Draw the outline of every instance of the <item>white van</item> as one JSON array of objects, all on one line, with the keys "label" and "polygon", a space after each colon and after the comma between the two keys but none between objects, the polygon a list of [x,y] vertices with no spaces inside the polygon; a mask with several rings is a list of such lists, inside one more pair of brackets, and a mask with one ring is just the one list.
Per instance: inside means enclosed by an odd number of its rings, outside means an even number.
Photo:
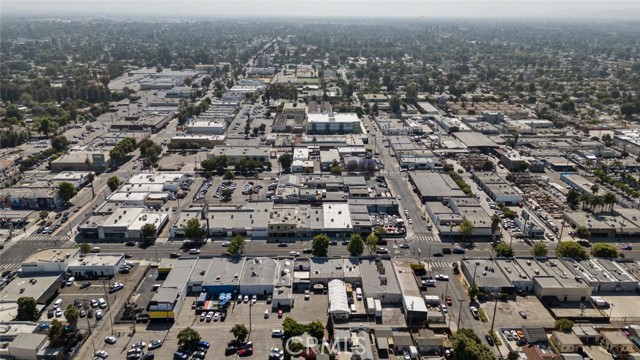
[{"label": "white van", "polygon": [[54,302],[53,307],[56,308],[60,308],[60,306],[61,306],[63,302],[62,299],[58,299]]},{"label": "white van", "polygon": [[66,286],[70,286],[73,285],[74,281],[75,281],[75,277],[71,277],[69,278],[68,278],[66,282]]},{"label": "white van", "polygon": [[350,307],[351,313],[354,314],[356,313],[356,306],[353,304],[351,304]]},{"label": "white van", "polygon": [[107,306],[107,304],[104,298],[100,298],[98,299],[99,307],[102,308],[106,308]]},{"label": "white van", "polygon": [[356,299],[359,301],[361,301],[363,297],[362,293],[362,289],[359,287],[357,288],[356,289]]}]

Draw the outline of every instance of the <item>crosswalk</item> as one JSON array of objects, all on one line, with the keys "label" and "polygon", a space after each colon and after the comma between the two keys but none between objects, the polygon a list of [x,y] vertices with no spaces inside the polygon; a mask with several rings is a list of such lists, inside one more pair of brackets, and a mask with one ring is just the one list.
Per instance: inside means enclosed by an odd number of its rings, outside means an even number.
[{"label": "crosswalk", "polygon": [[40,242],[53,244],[57,243],[60,244],[68,240],[70,238],[67,236],[57,236],[38,234],[33,234],[21,240],[21,241],[34,242]]},{"label": "crosswalk", "polygon": [[433,243],[441,243],[440,239],[432,235],[416,235],[415,237],[416,241],[420,242]]},{"label": "crosswalk", "polygon": [[452,269],[454,261],[450,261],[431,259],[423,259],[422,261],[424,262],[428,269],[428,270],[439,269]]},{"label": "crosswalk", "polygon": [[21,262],[3,262],[0,256],[0,271],[12,270],[16,270],[20,268],[21,268],[22,264]]}]

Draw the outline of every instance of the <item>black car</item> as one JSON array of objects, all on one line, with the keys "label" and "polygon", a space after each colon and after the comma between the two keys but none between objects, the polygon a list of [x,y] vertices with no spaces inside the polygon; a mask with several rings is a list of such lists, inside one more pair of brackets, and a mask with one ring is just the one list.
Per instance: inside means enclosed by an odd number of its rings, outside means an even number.
[{"label": "black car", "polygon": [[278,247],[288,247],[288,244],[286,243],[280,243],[279,242]]},{"label": "black car", "polygon": [[133,241],[128,241],[124,244],[127,246],[134,246],[137,244]]},{"label": "black car", "polygon": [[124,255],[126,259],[128,259],[132,258],[132,255],[128,254],[126,254]]},{"label": "black car", "polygon": [[332,241],[331,240],[330,245],[334,246],[338,244],[337,241]]},{"label": "black car", "polygon": [[179,253],[171,253],[170,256],[170,258],[178,258],[182,255]]},{"label": "black car", "polygon": [[343,240],[342,245],[348,245],[349,243],[349,241],[344,241]]},{"label": "black car", "polygon": [[88,287],[91,286],[91,282],[87,282],[83,283],[80,287],[80,289],[83,289]]},{"label": "black car", "polygon": [[238,350],[238,348],[232,345],[230,346],[228,346],[225,350],[225,356],[228,356],[236,354]]},{"label": "black car", "polygon": [[154,353],[149,353],[145,354],[142,358],[139,359],[142,360],[153,360],[155,358]]},{"label": "black car", "polygon": [[61,223],[65,223],[68,219],[67,217],[63,217],[61,220]]},{"label": "black car", "polygon": [[432,256],[435,257],[443,257],[443,254],[439,252],[435,252],[437,253],[433,253]]},{"label": "black car", "polygon": [[495,344],[493,337],[490,335],[486,335],[485,338],[487,342],[490,346],[494,346]]}]

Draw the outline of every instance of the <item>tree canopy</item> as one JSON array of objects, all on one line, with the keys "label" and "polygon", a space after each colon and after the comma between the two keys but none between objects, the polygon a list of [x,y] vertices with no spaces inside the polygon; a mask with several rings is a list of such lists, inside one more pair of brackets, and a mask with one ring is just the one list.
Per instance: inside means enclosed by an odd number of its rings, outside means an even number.
[{"label": "tree canopy", "polygon": [[312,252],[315,257],[326,257],[328,254],[328,248],[330,243],[330,239],[324,234],[319,234],[314,237],[312,241]]},{"label": "tree canopy", "polygon": [[31,321],[36,322],[39,318],[39,312],[36,301],[33,297],[20,297],[17,301],[18,307],[16,321]]},{"label": "tree canopy", "polygon": [[556,255],[559,257],[567,257],[572,258],[576,260],[583,260],[588,258],[586,251],[581,245],[576,242],[568,241],[563,241],[557,246],[556,251]]},{"label": "tree canopy", "polygon": [[359,234],[355,233],[351,236],[351,238],[347,246],[347,250],[348,250],[350,255],[353,256],[357,256],[361,255],[364,251],[364,242],[362,238]]}]

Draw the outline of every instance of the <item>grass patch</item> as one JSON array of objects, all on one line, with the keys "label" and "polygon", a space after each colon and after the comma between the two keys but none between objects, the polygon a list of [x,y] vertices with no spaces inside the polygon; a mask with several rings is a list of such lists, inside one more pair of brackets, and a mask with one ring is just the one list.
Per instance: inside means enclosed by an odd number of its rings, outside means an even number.
[{"label": "grass patch", "polygon": [[481,308],[479,308],[478,311],[480,320],[483,322],[488,322],[488,315],[487,317],[485,310]]},{"label": "grass patch", "polygon": [[497,331],[494,330],[492,334],[491,335],[493,336],[495,344],[498,346],[500,346],[503,344],[498,336]]}]

